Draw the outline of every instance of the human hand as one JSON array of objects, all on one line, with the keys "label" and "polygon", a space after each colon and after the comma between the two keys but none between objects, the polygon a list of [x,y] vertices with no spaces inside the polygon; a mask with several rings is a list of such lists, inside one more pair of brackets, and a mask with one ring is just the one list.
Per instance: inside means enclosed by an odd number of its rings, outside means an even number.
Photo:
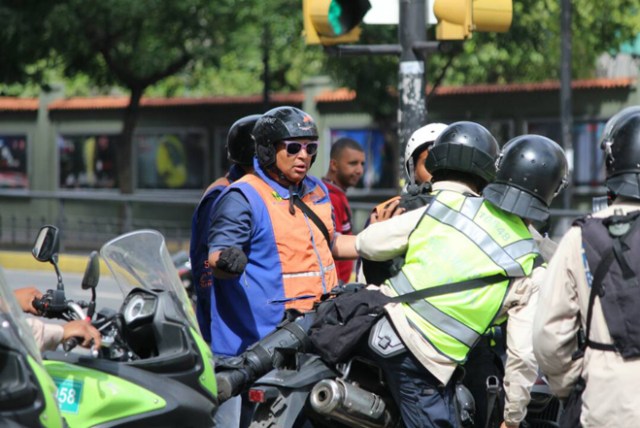
[{"label": "human hand", "polygon": [[512,423],[508,424],[504,421],[503,421],[500,426],[500,428],[519,428],[520,424],[516,423]]},{"label": "human hand", "polygon": [[64,330],[63,335],[63,342],[71,338],[77,338],[80,345],[86,348],[90,348],[92,344],[93,344],[97,350],[101,345],[101,333],[87,321],[83,320],[74,320],[67,323],[63,326]]},{"label": "human hand", "polygon": [[22,310],[26,312],[30,313],[34,315],[39,315],[38,311],[37,311],[33,305],[33,301],[42,297],[44,294],[34,287],[24,287],[14,291],[14,294]]},{"label": "human hand", "polygon": [[238,275],[244,271],[247,263],[248,263],[247,257],[241,249],[237,247],[230,247],[221,251],[216,264],[216,268],[229,274]]},{"label": "human hand", "polygon": [[401,198],[397,197],[387,203],[378,205],[372,214],[370,218],[370,224],[378,222],[387,220],[392,217],[402,214],[406,210],[403,208],[399,208],[400,199]]}]

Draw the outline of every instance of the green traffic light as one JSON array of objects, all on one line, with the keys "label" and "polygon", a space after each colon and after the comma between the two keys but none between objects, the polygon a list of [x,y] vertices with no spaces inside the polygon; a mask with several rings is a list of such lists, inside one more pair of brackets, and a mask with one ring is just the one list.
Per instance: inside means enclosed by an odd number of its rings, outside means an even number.
[{"label": "green traffic light", "polygon": [[371,8],[369,0],[332,0],[329,6],[327,17],[328,22],[335,36],[340,36],[346,34],[358,25],[359,25],[367,11]]},{"label": "green traffic light", "polygon": [[340,21],[344,19],[342,15],[343,11],[342,6],[335,0],[330,3],[328,14],[328,21],[331,27],[334,34],[338,36],[343,34],[349,30],[343,30],[343,23]]}]

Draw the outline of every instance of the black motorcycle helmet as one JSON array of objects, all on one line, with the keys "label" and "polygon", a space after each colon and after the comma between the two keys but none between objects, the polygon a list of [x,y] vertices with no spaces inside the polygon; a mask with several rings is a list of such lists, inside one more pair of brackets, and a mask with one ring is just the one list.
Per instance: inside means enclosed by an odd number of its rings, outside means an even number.
[{"label": "black motorcycle helmet", "polygon": [[567,185],[568,163],[563,150],[557,143],[544,136],[530,134],[514,138],[507,142],[503,148],[497,162],[497,171],[495,180],[487,185],[483,191],[484,198],[506,211],[526,219],[543,222],[549,218],[549,207],[553,198]]},{"label": "black motorcycle helmet", "polygon": [[255,114],[240,118],[232,124],[227,135],[227,140],[226,147],[228,160],[233,163],[244,166],[253,166],[253,157],[255,153],[255,141],[252,134],[253,129],[257,121],[262,115]]},{"label": "black motorcycle helmet", "polygon": [[[268,111],[261,116],[256,123],[252,133],[256,142],[256,154],[259,165],[263,168],[271,167],[276,161],[276,150],[275,145],[280,141],[292,139],[305,139],[318,140],[318,134],[316,123],[310,115],[295,107],[285,106],[275,108]],[[315,154],[312,158],[312,164],[315,159]]]},{"label": "black motorcycle helmet", "polygon": [[615,124],[610,140],[604,141],[602,148],[605,152],[606,172],[606,185],[613,194],[632,198],[636,199],[640,199],[640,111],[624,116]]},{"label": "black motorcycle helmet", "polygon": [[607,122],[604,129],[600,139],[600,147],[603,148],[605,143],[610,142],[614,131],[617,129],[617,125],[623,122],[625,118],[640,113],[640,106],[630,106],[620,111],[610,118]]},{"label": "black motorcycle helmet", "polygon": [[439,171],[456,171],[466,173],[480,179],[481,188],[494,179],[496,170],[495,163],[499,150],[498,142],[487,129],[478,123],[463,121],[450,124],[438,137],[433,145],[426,160],[426,168],[437,180]]}]

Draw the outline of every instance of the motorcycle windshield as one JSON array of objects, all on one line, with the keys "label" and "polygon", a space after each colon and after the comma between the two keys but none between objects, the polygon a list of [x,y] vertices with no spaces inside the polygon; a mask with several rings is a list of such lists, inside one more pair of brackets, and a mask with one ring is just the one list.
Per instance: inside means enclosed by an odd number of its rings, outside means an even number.
[{"label": "motorcycle windshield", "polygon": [[99,252],[125,296],[135,288],[142,288],[150,291],[159,290],[168,292],[174,295],[180,303],[188,321],[195,330],[199,331],[194,311],[165,243],[163,235],[154,230],[137,230],[117,237],[103,245]]},{"label": "motorcycle windshield", "polygon": [[29,353],[36,361],[41,361],[40,353],[31,329],[26,322],[26,315],[22,312],[13,292],[9,287],[3,269],[0,267],[0,346],[5,346],[24,354]]}]

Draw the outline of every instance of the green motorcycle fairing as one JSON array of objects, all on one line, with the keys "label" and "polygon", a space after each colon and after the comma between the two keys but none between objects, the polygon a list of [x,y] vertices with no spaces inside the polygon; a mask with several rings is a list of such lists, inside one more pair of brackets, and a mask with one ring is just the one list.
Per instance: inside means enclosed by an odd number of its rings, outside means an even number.
[{"label": "green motorcycle fairing", "polygon": [[27,356],[27,361],[34,374],[37,379],[44,397],[45,406],[39,418],[42,426],[48,428],[63,428],[63,423],[61,413],[58,407],[56,397],[56,385],[43,366],[37,361],[28,355]]},{"label": "green motorcycle fairing", "polygon": [[205,390],[210,393],[212,397],[217,397],[217,382],[215,377],[213,353],[208,345],[204,340],[199,332],[192,327],[190,327],[191,336],[193,337],[200,354],[203,361],[203,370],[199,379],[200,383]]},{"label": "green motorcycle fairing", "polygon": [[148,390],[122,378],[100,371],[59,361],[45,360],[44,365],[48,373],[56,384],[58,388],[57,393],[58,406],[70,427],[88,427],[162,409],[166,404],[163,398]]}]

